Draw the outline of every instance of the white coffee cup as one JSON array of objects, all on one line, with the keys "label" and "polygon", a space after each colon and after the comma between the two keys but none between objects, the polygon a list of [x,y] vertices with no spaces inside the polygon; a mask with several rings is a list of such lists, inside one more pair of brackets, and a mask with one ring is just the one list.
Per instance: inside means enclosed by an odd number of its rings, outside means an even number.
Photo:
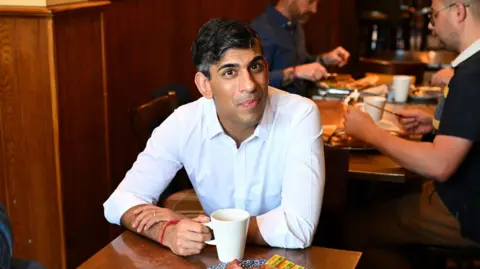
[{"label": "white coffee cup", "polygon": [[226,263],[230,262],[235,259],[242,260],[244,253],[249,223],[250,215],[248,212],[242,209],[223,209],[215,211],[211,215],[211,222],[203,224],[213,230],[214,238],[216,239],[204,242],[207,244],[216,245],[218,258],[221,262]]},{"label": "white coffee cup", "polygon": [[395,102],[402,103],[406,102],[408,97],[409,92],[412,79],[410,76],[400,75],[394,75],[393,80],[392,87],[394,91],[394,98]]},{"label": "white coffee cup", "polygon": [[[369,114],[375,122],[377,122],[381,120],[383,115],[383,110],[379,109],[380,108],[384,108],[386,103],[386,99],[385,97],[377,96],[371,96],[367,97],[363,97],[364,103],[360,103],[355,106],[359,108],[363,111]],[[373,106],[369,105],[371,104],[375,106]]]}]

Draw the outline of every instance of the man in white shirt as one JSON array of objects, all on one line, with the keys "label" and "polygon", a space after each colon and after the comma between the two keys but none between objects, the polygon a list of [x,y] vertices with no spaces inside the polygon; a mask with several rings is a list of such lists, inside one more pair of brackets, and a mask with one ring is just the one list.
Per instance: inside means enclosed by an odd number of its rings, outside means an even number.
[{"label": "man in white shirt", "polygon": [[186,256],[200,253],[205,246],[204,242],[211,239],[211,233],[202,223],[208,222],[209,218],[205,216],[189,219],[173,211],[155,206],[158,198],[180,168],[184,166],[205,212],[209,214],[218,209],[227,208],[239,208],[247,210],[251,215],[247,243],[287,248],[304,248],[311,245],[320,214],[324,187],[324,161],[319,110],[315,103],[297,95],[292,95],[268,86],[268,68],[257,33],[249,26],[234,20],[214,19],[205,24],[201,29],[192,47],[192,57],[197,70],[195,83],[203,98],[179,108],[154,131],[146,147],[118,187],[104,205],[105,215],[109,222],[122,225],[170,248],[174,253]]}]

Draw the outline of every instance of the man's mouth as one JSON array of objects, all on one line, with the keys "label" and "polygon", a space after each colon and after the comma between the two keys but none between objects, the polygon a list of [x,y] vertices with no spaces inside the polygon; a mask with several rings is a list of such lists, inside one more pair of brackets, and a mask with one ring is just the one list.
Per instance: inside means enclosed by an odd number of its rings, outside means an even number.
[{"label": "man's mouth", "polygon": [[241,105],[239,106],[249,109],[253,108],[258,104],[259,100],[258,98],[253,98],[255,99],[250,99],[245,101],[239,104]]}]

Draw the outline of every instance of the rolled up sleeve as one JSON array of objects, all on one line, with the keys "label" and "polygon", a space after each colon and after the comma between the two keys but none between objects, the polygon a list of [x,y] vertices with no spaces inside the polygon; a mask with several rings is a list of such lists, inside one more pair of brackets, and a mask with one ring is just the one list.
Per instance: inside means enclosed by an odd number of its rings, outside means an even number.
[{"label": "rolled up sleeve", "polygon": [[296,124],[291,127],[295,130],[291,139],[292,143],[287,150],[287,166],[285,170],[282,187],[282,199],[281,204],[278,208],[257,217],[259,229],[265,241],[272,247],[291,248],[305,248],[311,245],[319,220],[322,204],[325,180],[323,144],[321,137],[322,131],[319,111],[317,106],[313,103]]},{"label": "rolled up sleeve", "polygon": [[166,188],[182,165],[179,159],[178,153],[181,139],[178,134],[179,124],[174,112],[170,117],[165,120],[160,126],[155,129],[147,143],[145,150],[138,155],[137,159],[120,184],[104,204],[104,213],[106,218],[110,223],[119,225],[123,214],[131,208],[137,205],[144,204],[156,204],[160,195]]}]

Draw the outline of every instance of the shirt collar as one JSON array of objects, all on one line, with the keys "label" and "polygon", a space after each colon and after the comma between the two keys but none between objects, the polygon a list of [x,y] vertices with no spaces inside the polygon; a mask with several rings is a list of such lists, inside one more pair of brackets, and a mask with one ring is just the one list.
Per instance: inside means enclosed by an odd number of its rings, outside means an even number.
[{"label": "shirt collar", "polygon": [[454,68],[475,54],[480,51],[480,39],[478,39],[473,43],[466,49],[459,54],[453,62],[452,60],[452,65]]},{"label": "shirt collar", "polygon": [[275,23],[275,24],[288,29],[289,28],[295,29],[295,23],[289,20],[282,14],[276,9],[274,4],[272,4],[267,7],[267,11],[268,16],[273,23]]},{"label": "shirt collar", "polygon": [[[208,117],[207,124],[207,135],[210,140],[222,133],[225,133],[223,128],[220,123],[218,117],[213,99],[208,99],[209,104],[207,108],[206,115]],[[265,141],[267,140],[271,125],[273,121],[273,111],[270,105],[270,96],[267,96],[267,103],[261,120],[260,121],[253,134],[253,136]]]},{"label": "shirt collar", "polygon": [[207,134],[209,139],[212,139],[219,134],[224,132],[223,128],[220,123],[218,117],[213,99],[207,99],[208,104],[206,113],[207,121]]}]

